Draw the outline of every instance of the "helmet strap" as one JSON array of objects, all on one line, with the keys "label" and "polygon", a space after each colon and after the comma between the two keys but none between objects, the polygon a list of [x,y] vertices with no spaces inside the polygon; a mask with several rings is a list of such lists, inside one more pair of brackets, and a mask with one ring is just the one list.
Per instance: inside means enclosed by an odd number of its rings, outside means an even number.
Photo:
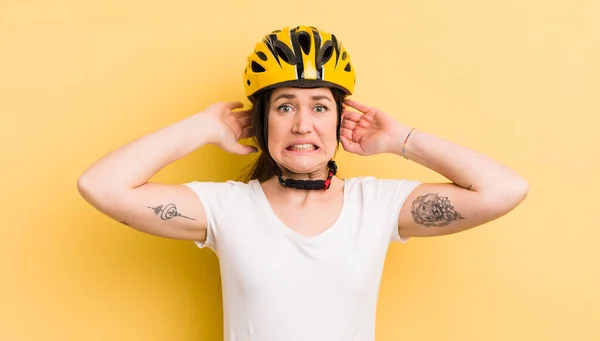
[{"label": "helmet strap", "polygon": [[328,163],[329,170],[327,180],[309,180],[283,179],[281,175],[278,175],[279,182],[283,187],[287,188],[291,188],[307,190],[326,190],[330,188],[332,177],[337,174],[337,166],[334,160],[330,160]]}]

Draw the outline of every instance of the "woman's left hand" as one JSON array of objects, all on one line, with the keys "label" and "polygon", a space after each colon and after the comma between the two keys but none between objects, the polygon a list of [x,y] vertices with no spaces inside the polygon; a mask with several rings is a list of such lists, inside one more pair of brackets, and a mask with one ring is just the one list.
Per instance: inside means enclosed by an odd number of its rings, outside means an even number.
[{"label": "woman's left hand", "polygon": [[348,111],[347,106],[342,116],[341,133],[340,139],[343,147],[346,151],[360,155],[372,155],[382,153],[393,153],[397,151],[399,143],[398,141],[407,127],[404,127],[391,117],[379,109],[367,106],[354,100],[346,99],[343,103],[358,110],[359,112]]}]

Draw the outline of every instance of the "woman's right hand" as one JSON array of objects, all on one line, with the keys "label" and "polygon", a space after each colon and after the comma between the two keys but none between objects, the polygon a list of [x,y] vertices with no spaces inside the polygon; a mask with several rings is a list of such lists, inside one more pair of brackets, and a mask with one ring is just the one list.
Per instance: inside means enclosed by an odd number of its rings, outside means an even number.
[{"label": "woman's right hand", "polygon": [[200,114],[209,117],[214,124],[214,129],[211,135],[210,143],[217,145],[224,150],[228,152],[241,155],[245,155],[258,151],[256,147],[242,144],[237,141],[252,136],[251,119],[252,110],[246,110],[234,112],[233,109],[238,109],[243,107],[242,102],[222,102],[211,105]]}]

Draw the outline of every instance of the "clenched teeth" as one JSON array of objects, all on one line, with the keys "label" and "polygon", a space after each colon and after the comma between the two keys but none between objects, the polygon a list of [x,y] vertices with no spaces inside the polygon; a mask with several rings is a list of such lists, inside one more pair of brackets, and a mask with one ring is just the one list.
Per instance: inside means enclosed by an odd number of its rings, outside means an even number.
[{"label": "clenched teeth", "polygon": [[296,150],[300,151],[313,150],[317,148],[315,145],[311,144],[300,144],[296,145],[293,145],[287,148],[290,150]]}]

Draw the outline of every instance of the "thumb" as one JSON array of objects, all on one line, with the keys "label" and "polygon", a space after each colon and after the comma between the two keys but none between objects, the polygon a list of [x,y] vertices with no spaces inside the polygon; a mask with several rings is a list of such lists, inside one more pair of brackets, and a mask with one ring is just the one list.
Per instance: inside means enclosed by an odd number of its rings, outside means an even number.
[{"label": "thumb", "polygon": [[233,147],[233,152],[236,154],[241,155],[245,155],[258,152],[258,150],[255,146],[244,145],[236,142],[234,146]]}]

